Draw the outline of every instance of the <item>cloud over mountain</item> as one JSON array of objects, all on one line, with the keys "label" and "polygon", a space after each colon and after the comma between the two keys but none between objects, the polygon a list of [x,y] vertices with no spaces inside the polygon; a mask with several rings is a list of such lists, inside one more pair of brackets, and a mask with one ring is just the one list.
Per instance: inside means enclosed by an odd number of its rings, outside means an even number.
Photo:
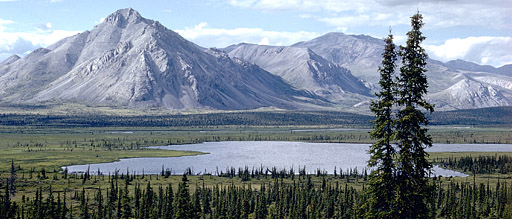
[{"label": "cloud over mountain", "polygon": [[202,22],[191,28],[186,28],[182,30],[175,30],[182,36],[202,46],[211,47],[226,47],[235,43],[236,42],[240,42],[273,45],[290,45],[296,42],[307,40],[320,36],[318,33],[302,31],[294,32],[264,30],[260,28],[238,28],[230,29],[209,27],[207,22]]},{"label": "cloud over mountain", "polygon": [[438,46],[430,45],[425,46],[431,57],[442,61],[446,61],[458,59],[462,59],[468,61],[487,65],[491,65],[499,67],[508,64],[512,63],[512,39],[511,37],[496,37],[484,36],[482,37],[476,37],[458,38],[450,39]]}]

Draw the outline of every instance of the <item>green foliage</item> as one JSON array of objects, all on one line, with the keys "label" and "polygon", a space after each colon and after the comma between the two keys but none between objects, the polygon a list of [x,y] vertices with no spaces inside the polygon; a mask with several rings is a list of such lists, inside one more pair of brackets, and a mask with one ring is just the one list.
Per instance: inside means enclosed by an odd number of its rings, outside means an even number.
[{"label": "green foliage", "polygon": [[275,112],[234,112],[216,113],[163,115],[125,116],[101,115],[43,115],[29,114],[25,115],[13,114],[4,114],[0,115],[0,125],[5,126],[34,126],[57,127],[198,127],[221,126],[275,126],[298,125],[349,125],[353,127],[366,127],[371,116],[357,114],[353,113],[329,111],[310,112],[306,111],[277,111]]},{"label": "green foliage", "polygon": [[397,185],[396,210],[402,218],[428,218],[428,209],[427,205],[431,190],[431,186],[427,183],[427,178],[430,174],[430,170],[432,166],[427,159],[428,153],[424,149],[432,146],[432,140],[424,125],[428,125],[428,120],[420,108],[424,109],[430,113],[434,111],[434,106],[427,103],[425,98],[428,86],[427,78],[425,74],[426,70],[426,60],[428,57],[425,51],[420,45],[425,39],[420,30],[423,26],[422,16],[419,12],[411,18],[412,30],[407,33],[408,37],[406,46],[401,48],[400,54],[402,58],[402,65],[397,82],[397,104],[399,108],[396,121],[396,131],[394,138],[397,142],[399,152],[397,168]]},{"label": "green foliage", "polygon": [[[80,203],[74,211],[72,204],[66,201],[66,196],[61,190],[57,196],[52,188],[38,188],[33,197],[15,201],[9,198],[9,191],[0,195],[0,218],[27,218],[215,218],[361,218],[365,212],[361,208],[367,197],[365,189],[358,189],[348,184],[340,184],[339,178],[306,175],[291,180],[275,179],[254,184],[236,184],[232,182],[225,184],[210,184],[196,188],[191,193],[188,187],[188,180],[183,177],[178,190],[174,193],[170,184],[165,189],[148,182],[146,188],[141,190],[138,184],[132,185],[133,192],[127,192],[126,183],[120,190],[116,185],[118,180],[113,177],[109,180],[111,185],[106,193],[101,192],[101,188],[78,188],[74,190],[73,201]],[[512,185],[508,182],[478,183],[461,180],[457,182],[446,179],[434,178],[428,181],[437,192],[431,193],[432,201],[427,206],[431,218],[509,218],[512,204]],[[114,206],[105,208],[102,200],[114,201]],[[140,176],[134,176],[136,182],[146,181]],[[199,179],[212,176],[194,176],[194,179]],[[128,217],[128,212],[134,213]],[[88,197],[95,197],[91,201]],[[103,210],[112,211],[108,213]],[[94,192],[91,196],[90,191]]]},{"label": "green foliage", "polygon": [[125,184],[124,188],[121,192],[121,209],[117,209],[120,211],[121,211],[121,218],[124,219],[128,219],[132,217],[131,196],[130,198],[128,187],[128,180]]},{"label": "green foliage", "polygon": [[193,211],[194,209],[191,200],[187,183],[188,181],[187,177],[184,173],[182,180],[182,183],[180,183],[178,189],[175,200],[175,214],[174,218],[178,219],[185,218],[195,218],[194,215],[195,215]]},{"label": "green foliage", "polygon": [[[370,175],[369,186],[364,208],[366,218],[426,218],[430,217],[428,205],[431,198],[432,186],[428,184],[428,179],[432,166],[428,159],[428,154],[425,149],[432,146],[432,139],[424,126],[428,124],[428,120],[422,110],[432,113],[435,107],[427,102],[425,98],[427,92],[428,84],[426,74],[426,61],[428,57],[425,51],[420,45],[425,39],[420,30],[423,26],[422,15],[418,13],[411,17],[412,30],[407,33],[408,38],[406,47],[400,47],[400,53],[402,63],[399,75],[394,82],[393,75],[395,68],[396,55],[391,33],[386,40],[386,45],[383,55],[382,65],[379,69],[381,77],[379,83],[382,90],[377,95],[378,101],[371,104],[370,109],[376,116],[374,130],[369,134],[378,141],[370,147],[371,156],[368,165],[375,168]],[[392,147],[392,142],[396,143],[397,151]]]},{"label": "green foliage", "polygon": [[16,172],[16,168],[14,164],[14,159],[11,159],[10,175],[8,183],[9,192],[11,196],[14,196],[16,192],[16,178],[17,180]]},{"label": "green foliage", "polygon": [[[51,115],[29,114],[0,114],[0,125],[11,127],[51,127],[55,128],[116,127],[205,127],[228,126],[289,126],[336,125],[361,128],[370,127],[368,121],[375,119],[371,116],[345,112],[321,111],[278,111],[274,112],[234,112],[212,113],[194,114],[126,116],[93,114],[94,115]],[[430,117],[432,125],[507,126],[512,126],[512,117],[508,116],[512,113],[512,107],[503,106],[505,107],[497,107],[437,112],[433,113]]]},{"label": "green foliage", "polygon": [[493,156],[480,156],[476,157],[468,156],[460,157],[459,159],[451,157],[444,159],[435,159],[434,162],[440,166],[444,168],[453,169],[474,174],[491,174],[495,173],[504,174],[512,173],[512,156],[504,155],[497,155]]},{"label": "green foliage", "polygon": [[395,194],[394,161],[395,151],[392,145],[394,130],[394,126],[392,114],[393,106],[395,102],[393,77],[396,66],[395,62],[397,57],[393,40],[393,36],[391,32],[386,40],[386,45],[384,51],[382,65],[379,69],[381,77],[379,83],[381,87],[380,93],[377,93],[378,101],[371,103],[370,109],[375,115],[374,130],[370,132],[370,136],[378,141],[371,145],[369,152],[371,154],[368,166],[375,169],[370,173],[367,192],[368,196],[364,206],[365,214],[365,218],[389,218],[394,215],[392,203],[395,199]]}]

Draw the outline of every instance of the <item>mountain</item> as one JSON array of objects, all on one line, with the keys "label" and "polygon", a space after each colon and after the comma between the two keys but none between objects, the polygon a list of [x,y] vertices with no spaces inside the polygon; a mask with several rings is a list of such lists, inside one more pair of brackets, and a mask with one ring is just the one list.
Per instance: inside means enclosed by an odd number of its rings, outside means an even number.
[{"label": "mountain", "polygon": [[22,58],[17,55],[13,55],[9,57],[1,62],[0,63],[0,68],[4,66],[4,65],[8,65]]},{"label": "mountain", "polygon": [[510,64],[502,66],[497,69],[496,73],[512,77],[512,64]]},{"label": "mountain", "polygon": [[475,63],[470,62],[458,59],[459,60],[454,60],[446,62],[445,65],[455,70],[459,70],[477,72],[487,72],[499,74],[512,77],[512,64],[502,66],[498,68],[488,65],[479,65]]},{"label": "mountain", "polygon": [[[495,68],[491,66],[482,66],[477,64],[459,60],[452,61],[445,63],[431,59],[427,59],[427,70],[426,75],[429,81],[429,99],[436,104],[436,110],[468,109],[492,106],[512,106],[512,78],[511,65],[507,65],[500,68]],[[295,44],[291,47],[307,48],[310,49],[315,53],[330,61],[349,69],[353,75],[365,81],[369,87],[378,88],[378,82],[380,78],[377,70],[382,59],[381,57],[384,47],[384,41],[379,39],[364,35],[348,35],[341,33],[329,33],[312,40]],[[362,102],[356,106],[362,107],[366,107],[369,102]]]},{"label": "mountain", "polygon": [[430,101],[436,105],[436,107],[446,110],[493,107],[500,106],[512,106],[512,92],[509,90],[498,88],[484,83],[468,77],[461,80],[447,89],[429,96]]},{"label": "mountain", "polygon": [[[383,40],[364,35],[349,35],[341,33],[329,33],[312,40],[284,47],[238,44],[224,49],[229,53],[216,49],[205,49],[189,41],[155,21],[144,18],[134,9],[122,9],[110,15],[93,29],[64,39],[46,48],[37,49],[23,58],[14,55],[0,63],[0,105],[36,105],[77,103],[81,105],[138,108],[157,108],[181,110],[190,109],[242,110],[269,107],[288,109],[342,109],[355,111],[366,110],[374,92],[378,90],[379,75],[377,71],[384,46]],[[429,98],[438,110],[464,109],[497,106],[512,106],[512,64],[498,68],[457,60],[445,63],[428,58],[427,75],[429,82]]]},{"label": "mountain", "polygon": [[365,35],[348,35],[336,32],[332,32],[306,42],[300,42],[293,45],[291,47],[308,48],[314,52],[327,60],[340,65],[350,70],[354,76],[373,83],[377,82],[380,77],[375,71],[377,66],[381,63],[381,56],[385,44],[383,40],[378,39]]},{"label": "mountain", "polygon": [[46,48],[38,49],[21,59],[0,64],[0,101],[4,103],[61,103],[74,102],[78,103],[139,108],[152,107],[159,107],[171,109],[251,109],[263,107],[274,107],[290,109],[307,108],[312,104],[324,104],[325,102],[312,94],[295,89],[280,78],[265,71],[259,67],[237,58],[231,58],[225,53],[216,49],[205,50],[163,26],[159,22],[143,18],[138,12],[132,9],[122,9],[108,16],[105,21],[88,31],[64,39]]},{"label": "mountain", "polygon": [[349,70],[329,61],[314,53],[311,49],[307,48],[276,46],[266,46],[242,43],[225,48],[230,56],[246,60],[259,66],[273,74],[282,77],[286,82],[299,89],[305,90],[326,98],[333,102],[337,102],[346,105],[351,105],[370,98],[370,90],[357,78],[352,75]]},{"label": "mountain", "polygon": [[495,72],[496,70],[497,69],[489,65],[479,65],[475,63],[470,62],[458,59],[456,60],[449,61],[445,63],[446,66],[455,70],[461,70],[477,72]]}]

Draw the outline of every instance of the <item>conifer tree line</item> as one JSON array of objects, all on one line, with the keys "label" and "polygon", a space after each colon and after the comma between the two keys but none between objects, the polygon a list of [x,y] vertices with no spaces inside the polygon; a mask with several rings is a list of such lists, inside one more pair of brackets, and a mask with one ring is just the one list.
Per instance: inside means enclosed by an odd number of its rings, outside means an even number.
[{"label": "conifer tree line", "polygon": [[[427,159],[428,155],[425,149],[432,146],[432,140],[425,127],[429,122],[424,112],[432,113],[435,107],[426,101],[426,96],[428,85],[427,79],[425,74],[427,54],[420,44],[426,39],[420,30],[423,26],[422,16],[419,12],[411,17],[412,30],[407,33],[408,38],[405,45],[396,50],[391,32],[385,40],[386,44],[382,55],[383,59],[379,71],[381,78],[379,82],[382,90],[376,94],[378,100],[371,103],[370,109],[375,115],[374,130],[369,134],[378,141],[369,147],[371,156],[368,165],[374,168],[369,177],[368,199],[363,207],[367,210],[365,218],[429,218],[430,214],[428,205],[432,196],[433,188],[428,182],[432,166]],[[402,63],[398,73],[395,77],[396,63],[399,56]]]},{"label": "conifer tree line", "polygon": [[[366,202],[370,197],[364,189],[357,189],[348,184],[331,183],[328,176],[317,177],[314,182],[312,175],[297,176],[294,180],[284,180],[284,178],[276,178],[267,182],[242,185],[197,185],[194,191],[190,191],[188,177],[184,175],[175,192],[172,185],[162,186],[155,186],[149,181],[143,185],[132,179],[136,176],[110,177],[108,188],[98,188],[93,190],[78,189],[68,193],[64,191],[56,192],[49,188],[38,188],[33,198],[23,198],[19,201],[13,201],[7,188],[0,195],[0,218],[69,218],[91,219],[102,218],[113,219],[130,218],[184,218],[188,219],[201,218],[266,218],[270,219],[283,218],[313,219],[320,218],[362,218],[367,216]],[[433,178],[429,183],[435,190],[427,206],[430,218],[512,218],[512,184],[505,182],[477,184],[473,182],[457,183],[444,181],[439,178]]]},{"label": "conifer tree line", "polygon": [[512,173],[512,156],[501,155],[499,156],[479,156],[477,157],[467,156],[459,158],[459,159],[451,157],[446,159],[436,159],[433,161],[440,166],[444,168],[454,169],[475,174],[485,174],[498,173],[503,174]]}]

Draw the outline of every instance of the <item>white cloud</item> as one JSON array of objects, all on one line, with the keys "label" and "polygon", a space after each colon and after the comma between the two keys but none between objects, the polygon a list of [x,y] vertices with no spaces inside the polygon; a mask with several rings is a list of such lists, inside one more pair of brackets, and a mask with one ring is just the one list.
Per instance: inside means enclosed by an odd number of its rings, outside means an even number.
[{"label": "white cloud", "polygon": [[247,8],[250,7],[262,10],[296,10],[312,12],[313,11],[319,11],[323,10],[328,11],[339,12],[355,10],[359,11],[363,11],[367,10],[367,4],[368,0],[358,0],[360,1],[352,0],[339,1],[331,0],[322,1],[314,0],[232,0],[228,3],[234,6]]},{"label": "white cloud", "polygon": [[230,4],[234,6],[243,7],[249,7],[253,6],[253,3],[257,1],[255,0],[230,0],[229,3]]},{"label": "white cloud", "polygon": [[269,31],[259,28],[238,28],[232,29],[210,28],[206,22],[201,22],[201,23],[192,28],[186,28],[183,30],[177,30],[178,33],[184,37],[196,43],[201,46],[208,47],[224,47],[242,42],[258,44],[281,45],[290,45],[300,41],[309,40],[321,35],[314,32],[304,32],[306,31],[292,32]]},{"label": "white cloud", "polygon": [[361,25],[368,24],[370,20],[370,16],[366,15],[360,15],[356,16],[346,16],[338,17],[320,18],[319,20],[328,24],[332,26],[343,26],[347,27],[348,26],[352,27]]},{"label": "white cloud", "polygon": [[42,23],[35,25],[35,28],[38,30],[36,31],[43,32],[51,32],[53,27],[51,23],[49,22],[45,23]]},{"label": "white cloud", "polygon": [[99,24],[104,22],[105,18],[106,17],[101,17],[101,18],[93,23],[98,24]]},{"label": "white cloud", "polygon": [[6,29],[5,26],[6,24],[10,24],[14,23],[13,21],[9,20],[4,20],[0,18],[0,32],[2,32]]},{"label": "white cloud", "polygon": [[339,31],[343,33],[347,33],[348,27],[340,26],[335,29],[338,31]]},{"label": "white cloud", "polygon": [[79,33],[80,31],[52,30],[53,27],[51,23],[42,24],[37,26],[34,31],[26,32],[10,32],[6,31],[6,25],[14,24],[13,21],[0,20],[0,61],[1,61],[10,56],[15,54],[20,55],[25,55],[31,52],[31,51],[40,47],[46,47],[54,43],[63,38]]},{"label": "white cloud", "polygon": [[263,37],[265,38],[262,38],[260,42],[257,44],[262,45],[270,45],[270,41],[268,37]]},{"label": "white cloud", "polygon": [[405,42],[405,36],[397,34],[395,30],[405,32],[403,28],[410,25],[410,16],[418,10],[423,14],[426,31],[439,31],[444,34],[449,32],[448,36],[453,37],[453,30],[462,32],[466,36],[470,35],[483,36],[479,33],[486,31],[491,31],[490,35],[501,35],[505,37],[471,37],[463,39],[455,39],[447,40],[443,45],[435,44],[446,39],[435,38],[428,47],[431,57],[446,61],[458,58],[482,64],[487,64],[498,66],[512,62],[512,42],[510,42],[512,26],[512,5],[509,0],[420,0],[416,1],[406,0],[273,0],[230,0],[229,5],[263,11],[288,11],[296,13],[301,19],[312,19],[326,24],[344,32],[348,29],[361,31],[365,28],[386,27],[394,27],[395,43],[400,44]]},{"label": "white cloud", "polygon": [[424,45],[431,58],[437,59],[443,61],[447,61],[457,59],[461,59],[481,64],[491,65],[497,67],[507,64],[511,64],[512,62],[512,38],[510,37],[499,37],[481,36],[483,37],[478,37],[456,38],[447,40],[441,45]]},{"label": "white cloud", "polygon": [[299,17],[304,19],[308,19],[313,17],[313,15],[309,14],[300,14]]},{"label": "white cloud", "polygon": [[404,45],[407,39],[407,37],[403,35],[401,35],[393,34],[393,42],[397,45]]},{"label": "white cloud", "polygon": [[229,3],[234,6],[248,8],[252,8],[265,11],[274,10],[286,10],[311,13],[316,13],[308,16],[334,26],[341,24],[348,26],[359,26],[380,25],[385,26],[401,24],[409,24],[409,16],[417,10],[424,14],[425,20],[429,27],[436,27],[473,26],[490,27],[496,29],[512,29],[512,20],[510,12],[512,9],[512,4],[506,0],[489,0],[485,1],[477,0],[422,0],[418,1],[402,0],[345,0],[341,1],[329,0],[322,1],[312,0],[231,0]]}]

